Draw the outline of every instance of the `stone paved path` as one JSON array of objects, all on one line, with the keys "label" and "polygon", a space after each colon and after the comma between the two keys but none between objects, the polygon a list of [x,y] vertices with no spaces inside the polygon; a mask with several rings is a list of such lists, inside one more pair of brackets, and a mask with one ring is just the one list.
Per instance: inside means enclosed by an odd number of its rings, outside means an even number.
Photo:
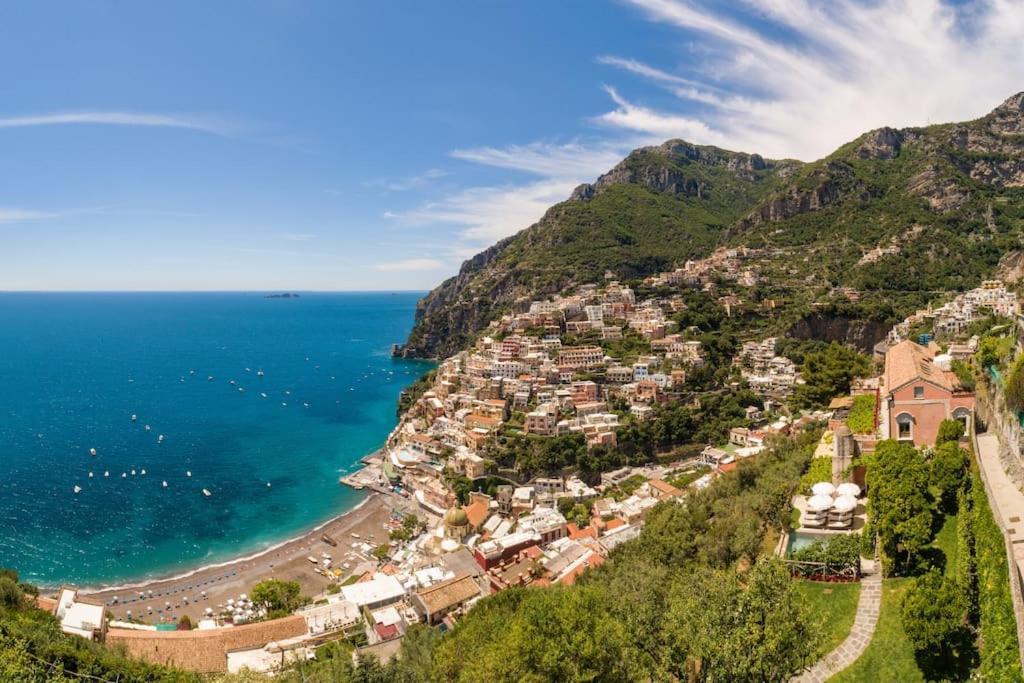
[{"label": "stone paved path", "polygon": [[800,675],[791,679],[791,683],[822,683],[835,674],[850,666],[864,651],[870,642],[878,620],[881,600],[882,584],[880,572],[876,572],[862,578],[860,594],[855,619],[850,634],[839,646]]}]

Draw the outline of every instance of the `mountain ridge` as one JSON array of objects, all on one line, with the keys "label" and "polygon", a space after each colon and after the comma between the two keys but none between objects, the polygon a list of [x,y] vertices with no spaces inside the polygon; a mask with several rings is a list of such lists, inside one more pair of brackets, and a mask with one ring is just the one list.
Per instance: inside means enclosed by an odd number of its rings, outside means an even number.
[{"label": "mountain ridge", "polygon": [[1020,251],[1024,227],[1024,92],[1013,95],[986,115],[972,121],[903,128],[884,127],[870,130],[818,161],[777,160],[674,139],[656,146],[639,148],[593,182],[577,186],[567,200],[551,207],[537,223],[495,244],[463,263],[458,274],[442,283],[418,303],[414,328],[399,353],[406,356],[443,357],[462,348],[497,315],[522,305],[528,298],[548,296],[571,286],[611,276],[626,280],[641,278],[726,245],[785,247],[820,257],[818,262],[802,267],[807,283],[789,286],[796,299],[806,300],[830,288],[845,286],[871,292],[895,285],[903,292],[962,289],[1000,268],[1000,262]]}]

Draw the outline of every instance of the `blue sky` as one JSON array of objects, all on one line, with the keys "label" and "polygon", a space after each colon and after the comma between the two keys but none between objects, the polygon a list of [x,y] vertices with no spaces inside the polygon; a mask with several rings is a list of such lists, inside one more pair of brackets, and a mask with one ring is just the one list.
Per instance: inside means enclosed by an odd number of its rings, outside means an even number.
[{"label": "blue sky", "polygon": [[777,157],[816,158],[867,129],[978,117],[1024,86],[1024,13],[1019,4],[999,2],[755,0],[723,3],[680,0],[614,0],[606,2],[425,3],[275,2],[129,2],[6,3],[0,37],[0,290],[271,290],[426,289],[455,272],[463,259],[534,221],[580,182],[597,177],[632,148],[674,137]]}]

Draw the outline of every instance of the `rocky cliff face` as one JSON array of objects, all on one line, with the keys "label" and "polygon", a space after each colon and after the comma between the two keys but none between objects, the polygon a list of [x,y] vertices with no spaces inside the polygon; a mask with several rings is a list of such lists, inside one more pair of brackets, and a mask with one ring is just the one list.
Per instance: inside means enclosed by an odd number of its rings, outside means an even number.
[{"label": "rocky cliff face", "polygon": [[[882,128],[868,132],[817,163],[777,161],[676,140],[637,150],[591,184],[580,185],[567,201],[553,207],[538,223],[465,262],[458,273],[420,301],[416,325],[401,354],[436,358],[460,349],[493,318],[531,298],[550,295],[574,284],[599,281],[607,271],[622,279],[646,275],[686,259],[703,256],[722,244],[798,247],[841,270],[806,278],[808,290],[823,280],[859,288],[895,287],[901,289],[969,286],[982,275],[995,271],[1001,256],[1024,242],[1024,96],[1021,92],[976,121],[906,129]],[[863,348],[880,333],[872,325],[841,330],[842,323],[806,320],[794,332],[844,340]]]}]

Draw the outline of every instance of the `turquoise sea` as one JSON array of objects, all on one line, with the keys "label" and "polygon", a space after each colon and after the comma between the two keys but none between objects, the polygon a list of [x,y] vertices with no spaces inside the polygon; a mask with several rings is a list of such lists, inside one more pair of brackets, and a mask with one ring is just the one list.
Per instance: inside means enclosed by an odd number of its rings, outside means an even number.
[{"label": "turquoise sea", "polygon": [[16,567],[26,579],[41,584],[109,585],[176,573],[251,552],[294,536],[358,503],[363,495],[339,485],[338,478],[381,444],[395,424],[396,400],[401,390],[431,366],[426,363],[390,358],[390,345],[407,337],[419,293],[308,293],[297,299],[269,299],[258,293],[92,293],[86,294],[0,293],[0,566]]}]

